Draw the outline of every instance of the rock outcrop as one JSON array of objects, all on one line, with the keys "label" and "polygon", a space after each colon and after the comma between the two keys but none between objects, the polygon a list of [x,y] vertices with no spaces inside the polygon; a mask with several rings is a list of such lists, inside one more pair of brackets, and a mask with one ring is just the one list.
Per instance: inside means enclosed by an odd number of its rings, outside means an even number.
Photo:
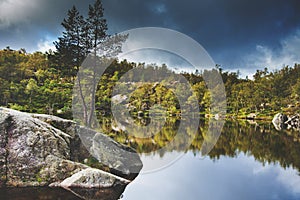
[{"label": "rock outcrop", "polygon": [[49,186],[58,186],[66,188],[101,188],[105,187],[107,188],[115,186],[117,182],[124,185],[129,183],[129,181],[127,180],[111,174],[98,169],[87,168],[87,169],[82,170],[79,172],[66,179],[60,183],[56,184],[56,182]]},{"label": "rock outcrop", "polygon": [[88,129],[84,127],[80,127],[78,133],[82,141],[88,149],[91,154],[101,163],[110,168],[110,171],[117,175],[130,180],[134,179],[142,168],[142,164],[138,154],[134,150],[129,147],[127,147],[116,142],[112,139],[105,135],[92,130]]},{"label": "rock outcrop", "polygon": [[38,119],[35,118],[28,114],[8,109],[1,108],[0,115],[1,139],[0,137],[1,148],[2,168],[1,185],[10,186],[43,186],[51,183],[51,181],[59,181],[82,169],[78,166],[74,166],[73,170],[66,174],[62,173],[58,170],[55,174],[56,175],[43,180],[40,176],[41,171],[49,169],[51,163],[47,162],[49,156],[55,157],[59,159],[69,160],[71,156],[70,153],[70,147],[69,145],[72,138],[71,136]]},{"label": "rock outcrop", "polygon": [[[83,189],[90,188],[102,188],[111,187],[119,185],[125,185],[130,182],[124,178],[133,179],[142,168],[142,164],[137,154],[131,149],[115,142],[110,138],[105,135],[77,125],[75,122],[48,115],[35,114],[25,113],[5,108],[0,108],[0,187],[8,187],[17,186],[21,187],[32,186],[58,186],[70,189],[74,187]],[[111,172],[117,172],[117,175],[123,176],[123,178],[116,176],[98,169],[97,170],[79,162],[90,155],[90,151],[100,161],[105,161],[105,165],[109,167]],[[90,149],[87,150],[78,136],[82,136],[91,144]]]},{"label": "rock outcrop", "polygon": [[255,119],[257,115],[254,113],[250,113],[250,114],[246,116],[246,119],[250,120],[254,120]]},{"label": "rock outcrop", "polygon": [[277,130],[292,129],[296,130],[300,130],[300,116],[299,114],[291,115],[293,116],[288,116],[284,114],[280,113],[279,113],[275,115],[272,121],[273,124],[276,129]]},{"label": "rock outcrop", "polygon": [[277,113],[273,118],[272,122],[276,130],[281,130],[285,128],[286,128],[286,124],[285,123],[288,119],[287,115],[281,113]]},{"label": "rock outcrop", "polygon": [[289,118],[288,119],[285,123],[286,124],[288,129],[292,128],[298,130],[300,130],[300,115],[298,114],[296,114],[294,115]]}]

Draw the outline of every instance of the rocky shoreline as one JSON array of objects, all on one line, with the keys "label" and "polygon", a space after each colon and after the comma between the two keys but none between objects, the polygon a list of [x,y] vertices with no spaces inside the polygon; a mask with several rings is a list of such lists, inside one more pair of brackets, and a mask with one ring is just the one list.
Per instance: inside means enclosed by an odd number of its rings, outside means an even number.
[{"label": "rocky shoreline", "polygon": [[[34,114],[21,112],[6,108],[0,108],[0,187],[41,187],[45,186],[60,187],[74,191],[73,187],[85,194],[84,189],[92,189],[107,188],[122,185],[125,187],[129,182],[135,178],[142,167],[142,163],[137,153],[130,148],[117,143],[105,135],[78,125],[73,121],[49,115]],[[90,155],[89,151],[102,163],[104,163],[114,174],[90,167],[82,162]],[[79,138],[80,133],[86,133],[85,139],[92,143],[88,150]],[[79,194],[81,197],[85,195]],[[125,154],[129,151],[131,153]]]},{"label": "rocky shoreline", "polygon": [[300,115],[298,114],[291,115],[289,116],[285,114],[281,113],[279,113],[275,115],[272,121],[273,124],[276,129],[276,130],[293,129],[299,131],[300,129]]}]

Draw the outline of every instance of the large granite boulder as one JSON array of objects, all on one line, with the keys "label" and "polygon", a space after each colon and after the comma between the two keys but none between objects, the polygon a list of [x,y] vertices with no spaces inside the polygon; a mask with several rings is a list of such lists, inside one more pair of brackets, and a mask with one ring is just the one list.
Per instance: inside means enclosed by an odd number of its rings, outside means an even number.
[{"label": "large granite boulder", "polygon": [[85,128],[77,125],[75,122],[48,115],[44,115],[25,113],[5,108],[0,108],[0,187],[7,186],[5,187],[18,186],[22,187],[31,186],[58,186],[66,188],[72,187],[76,185],[76,188],[101,188],[111,187],[117,185],[127,185],[129,181],[98,169],[94,169],[86,165],[79,162],[90,155],[79,137],[79,135],[92,144],[88,150],[92,150],[93,155],[100,161],[104,160],[106,166],[111,167],[110,171],[121,171],[120,175],[133,179],[142,167],[139,157],[133,150],[117,143],[105,135]]},{"label": "large granite boulder", "polygon": [[80,128],[74,121],[60,118],[56,116],[49,115],[43,114],[31,114],[31,116],[45,122],[71,136],[72,140],[71,138],[69,145],[70,149],[70,159],[73,161],[82,162],[90,154],[86,148],[83,144],[80,138],[78,133]]},{"label": "large granite boulder", "polygon": [[60,183],[56,184],[56,182],[49,186],[58,186],[66,188],[95,188],[112,187],[119,184],[127,184],[130,182],[127,180],[119,177],[103,171],[98,169],[88,168],[87,168],[69,177]]},{"label": "large granite boulder", "polygon": [[[2,175],[0,181],[1,185],[12,186],[36,186],[47,185],[53,180],[59,181],[60,175],[62,175],[61,179],[67,178],[68,174],[64,175],[57,172],[56,176],[52,177],[47,180],[43,180],[39,178],[40,171],[48,168],[49,163],[47,161],[48,156],[53,156],[62,159],[68,160],[70,157],[70,149],[69,145],[72,138],[71,136],[38,119],[34,118],[29,114],[7,109],[1,108],[0,113],[0,122],[1,136],[0,140],[1,146],[1,154],[2,162],[1,169]],[[74,172],[68,172],[72,174]]]},{"label": "large granite boulder", "polygon": [[127,147],[118,143],[112,139],[105,135],[89,129],[80,126],[79,133],[84,144],[89,148],[89,152],[101,163],[106,166],[109,167],[111,172],[121,177],[131,180],[135,178],[141,170],[142,166],[139,155],[135,151],[129,147]]},{"label": "large granite boulder", "polygon": [[288,116],[284,114],[280,113],[279,113],[277,114],[273,117],[273,118],[272,122],[276,130],[281,130],[286,128],[288,126],[284,123],[288,120]]}]

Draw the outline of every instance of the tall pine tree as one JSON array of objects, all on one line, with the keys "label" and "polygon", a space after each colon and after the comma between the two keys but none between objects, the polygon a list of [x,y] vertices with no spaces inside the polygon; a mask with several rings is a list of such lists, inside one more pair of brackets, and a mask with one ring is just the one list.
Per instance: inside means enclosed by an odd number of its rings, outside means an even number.
[{"label": "tall pine tree", "polygon": [[[110,58],[114,58],[121,50],[122,43],[127,39],[128,35],[117,35],[111,36],[107,34],[107,23],[104,17],[104,10],[102,6],[101,0],[96,0],[94,4],[89,6],[89,10],[87,18],[82,17],[74,5],[68,12],[67,18],[63,20],[62,25],[65,30],[62,36],[58,38],[58,41],[54,43],[56,47],[57,51],[55,56],[62,72],[67,74],[71,78],[76,76],[79,68],[84,59],[89,55],[93,61],[89,67],[89,70],[82,74],[77,76],[77,84],[79,92],[78,100],[82,103],[82,112],[85,125],[90,126],[94,118],[95,104],[95,97],[97,86],[97,77],[101,74],[102,70],[98,63],[101,63],[109,57]],[[99,51],[103,53],[99,57]],[[103,61],[98,59],[103,59],[105,57]]]},{"label": "tall pine tree", "polygon": [[57,42],[54,42],[56,49],[56,58],[58,59],[61,71],[69,76],[75,76],[77,72],[77,69],[80,65],[86,55],[84,49],[86,48],[82,44],[82,37],[84,28],[86,23],[83,17],[74,5],[68,12],[67,18],[63,19],[62,25],[65,30],[63,33],[62,37],[59,37]]},{"label": "tall pine tree", "polygon": [[101,0],[96,0],[94,4],[95,5],[89,5],[88,19],[87,20],[88,26],[90,30],[90,38],[92,43],[92,47],[95,48],[103,42],[107,37],[107,32],[106,34],[107,28],[107,23],[105,18],[104,17],[104,13],[103,15],[104,10],[102,6]]}]

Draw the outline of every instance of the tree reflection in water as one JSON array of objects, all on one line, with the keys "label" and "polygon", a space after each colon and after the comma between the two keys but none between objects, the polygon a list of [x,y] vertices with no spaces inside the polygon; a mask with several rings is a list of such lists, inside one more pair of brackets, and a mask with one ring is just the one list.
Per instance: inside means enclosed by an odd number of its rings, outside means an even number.
[{"label": "tree reflection in water", "polygon": [[[271,122],[261,121],[248,121],[228,120],[223,127],[222,133],[213,149],[212,149],[208,155],[210,159],[217,160],[222,156],[235,157],[242,152],[248,155],[253,155],[256,160],[264,164],[267,163],[279,163],[283,168],[292,167],[300,171],[300,138],[298,132],[286,131],[276,131]],[[137,138],[123,130],[115,131],[111,128],[112,120],[109,118],[101,118],[102,129],[105,133],[119,142],[132,147],[144,155],[153,154],[153,152],[163,147],[174,138],[177,133],[180,122],[180,118],[172,117],[168,117],[165,122],[161,120],[164,125],[162,129],[156,131],[155,127],[162,127],[158,124],[150,131],[153,132],[154,136],[147,138]],[[199,155],[204,139],[210,140],[208,132],[208,120],[201,120],[199,129],[197,134],[188,150],[194,152],[195,157]],[[133,121],[140,126],[146,126],[151,119],[147,118],[137,118]],[[175,148],[168,150],[171,151],[188,151],[185,149],[180,149],[180,146],[185,142],[185,138],[183,136],[182,140],[178,141]],[[189,127],[186,127],[186,134],[189,134]],[[159,156],[163,157],[164,153]]]}]

